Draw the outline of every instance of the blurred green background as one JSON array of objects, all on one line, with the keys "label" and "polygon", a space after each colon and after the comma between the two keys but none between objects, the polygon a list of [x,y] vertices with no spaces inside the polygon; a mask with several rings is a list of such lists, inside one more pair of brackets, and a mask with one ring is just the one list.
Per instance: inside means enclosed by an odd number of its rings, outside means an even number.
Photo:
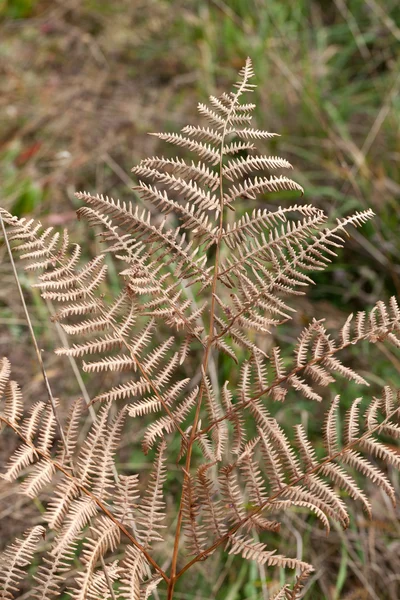
[{"label": "blurred green background", "polygon": [[[301,302],[293,325],[285,329],[282,340],[291,346],[301,325],[310,315],[325,319],[328,327],[338,328],[349,312],[371,307],[377,300],[400,294],[400,246],[399,225],[400,173],[400,3],[396,0],[231,0],[142,0],[0,0],[0,203],[14,214],[39,216],[44,224],[69,227],[80,240],[85,225],[75,223],[76,191],[84,189],[128,200],[132,198],[130,169],[144,157],[165,152],[159,141],[147,135],[147,131],[177,130],[198,120],[196,103],[230,88],[247,55],[252,58],[258,86],[255,94],[257,126],[282,134],[267,151],[288,158],[295,166],[294,178],[306,188],[305,200],[324,208],[333,219],[370,206],[377,213],[374,221],[353,234],[331,268],[315,278],[317,284]],[[336,530],[328,540],[300,519],[291,521],[287,542],[299,550],[298,531],[302,534],[306,559],[317,561],[317,573],[307,598],[328,599],[400,598],[396,566],[400,562],[396,516],[378,503],[378,516],[371,525],[357,518],[347,540]],[[8,265],[2,260],[0,300],[0,350],[13,360],[15,377],[25,383],[32,398],[38,386],[22,358],[19,342],[28,338]],[[231,558],[226,562],[209,565],[198,581],[196,599],[219,597],[230,600],[262,598],[259,569]],[[399,357],[383,347],[358,346],[349,355],[368,375],[374,393],[384,384],[400,387]],[[36,325],[46,341],[46,310],[33,293],[29,298],[36,315]],[[268,199],[272,206],[285,203],[285,196]],[[295,413],[289,412],[281,417],[290,426]],[[356,386],[344,385],[350,396],[355,398]],[[297,415],[310,406],[299,403],[294,410]],[[55,360],[53,375],[60,374],[60,363]]]}]

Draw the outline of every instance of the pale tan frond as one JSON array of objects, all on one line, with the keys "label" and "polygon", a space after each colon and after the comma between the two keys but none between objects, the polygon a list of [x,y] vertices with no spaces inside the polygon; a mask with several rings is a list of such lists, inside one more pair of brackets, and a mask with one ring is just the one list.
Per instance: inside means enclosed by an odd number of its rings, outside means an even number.
[{"label": "pale tan frond", "polygon": [[213,340],[214,339],[213,343],[215,347],[216,348],[221,352],[222,352],[228,356],[237,364],[239,363],[238,358],[235,352],[231,346],[229,345],[222,339],[217,336],[214,336]]},{"label": "pale tan frond", "polygon": [[349,495],[349,496],[355,500],[359,500],[362,504],[369,517],[372,518],[372,509],[371,504],[366,495],[360,488],[354,479],[339,465],[331,462],[328,462],[322,465],[321,472],[324,476],[329,477],[341,490],[345,490]]},{"label": "pale tan frond", "polygon": [[[49,524],[51,549],[35,563],[31,596],[36,600],[53,600],[63,595],[74,577],[76,586],[66,593],[80,600],[147,600],[163,579],[171,599],[177,578],[227,543],[230,554],[265,565],[299,569],[295,587],[283,586],[275,600],[299,600],[311,566],[299,559],[287,558],[268,548],[258,537],[279,533],[281,524],[277,515],[292,508],[315,514],[328,532],[332,520],[348,527],[347,501],[359,501],[369,517],[372,503],[358,476],[376,484],[394,502],[396,492],[385,471],[400,470],[400,456],[394,444],[400,437],[398,417],[400,396],[386,386],[380,396],[369,398],[362,422],[359,415],[360,399],[348,400],[346,418],[341,419],[338,395],[329,405],[324,424],[324,453],[319,440],[311,442],[303,425],[295,425],[294,441],[280,424],[282,413],[274,403],[287,398],[321,400],[338,376],[368,386],[356,368],[341,361],[355,343],[400,345],[400,307],[394,298],[347,318],[337,337],[328,332],[323,321],[314,318],[301,330],[294,348],[284,348],[274,329],[293,318],[298,298],[313,281],[312,274],[325,270],[343,246],[348,228],[361,226],[374,215],[370,209],[327,223],[329,215],[314,206],[295,204],[270,210],[254,207],[266,193],[303,193],[302,186],[279,172],[292,166],[280,156],[253,153],[256,144],[278,135],[250,126],[255,104],[243,103],[243,94],[254,91],[252,62],[248,58],[232,91],[199,106],[199,112],[210,124],[186,125],[181,132],[152,134],[178,148],[178,154],[194,152],[194,159],[150,156],[133,169],[140,201],[152,207],[83,192],[76,195],[85,205],[77,211],[105,248],[81,264],[81,247],[70,243],[68,234],[29,220],[15,218],[0,207],[1,219],[11,234],[5,238],[25,262],[28,272],[40,271],[34,284],[45,299],[57,302],[54,319],[68,335],[90,335],[72,346],[58,349],[56,354],[82,359],[84,372],[95,374],[96,397],[89,403],[91,426],[82,413],[82,402],[73,402],[65,426],[44,402],[36,402],[23,420],[21,391],[10,379],[9,361],[0,361],[0,422],[21,440],[1,476],[7,480],[22,479],[21,491],[32,498],[51,485],[44,517]],[[19,540],[0,568],[0,598],[11,599],[44,529],[35,527],[34,543],[25,557]],[[116,460],[126,413],[138,420],[124,439],[141,443],[151,469],[139,467],[141,476],[132,473],[132,448],[124,448]],[[171,460],[178,467],[181,496],[176,520],[168,512],[170,490],[164,489]],[[247,210],[232,205],[240,197],[253,205]],[[165,567],[161,542],[167,543],[171,556]],[[104,402],[97,412],[91,404]],[[122,400],[122,411],[112,402]],[[171,524],[172,535],[164,531]]]},{"label": "pale tan frond", "polygon": [[120,440],[121,432],[126,417],[127,407],[125,406],[118,412],[113,421],[107,428],[107,431],[104,439],[99,441],[93,453],[94,457],[91,472],[91,479],[94,479],[93,488],[93,492],[97,498],[103,500],[113,496],[115,473],[114,468],[114,457]]},{"label": "pale tan frond", "polygon": [[385,491],[395,506],[395,491],[392,485],[384,473],[356,451],[351,450],[344,453],[340,458],[341,462],[355,469]]},{"label": "pale tan frond", "polygon": [[190,165],[183,159],[177,158],[152,157],[143,160],[140,162],[139,167],[141,166],[154,169],[167,168],[171,168],[175,172],[191,180],[200,182],[205,184],[213,191],[217,189],[219,185],[219,178],[217,173],[200,161],[196,163],[192,161]]},{"label": "pale tan frond", "polygon": [[[165,191],[161,191],[155,187],[141,181],[139,185],[134,188],[144,200],[149,200],[159,208],[163,209],[163,212],[167,214],[173,210],[179,213],[182,217],[186,226],[192,220],[197,220],[198,225],[206,223],[206,211],[219,210],[219,203],[215,195],[209,191],[205,192],[195,181],[187,181],[174,175],[162,174],[158,175],[158,171],[147,169],[146,175],[167,186],[172,190],[182,195],[187,204],[181,204],[169,197]],[[210,233],[212,229],[210,227],[204,233]],[[195,211],[189,209],[196,207]]]},{"label": "pale tan frond", "polygon": [[[151,412],[156,412],[162,409],[162,405],[158,396],[151,396],[141,400],[140,400],[129,406],[129,415],[133,417],[142,416]],[[160,396],[166,405],[170,405],[173,403],[190,381],[190,378],[186,378],[178,381],[173,384]]]},{"label": "pale tan frond", "polygon": [[[78,244],[72,244],[70,251],[70,255],[65,261],[60,261],[61,265],[52,269],[52,270],[48,272],[44,272],[39,276],[39,280],[44,282],[50,280],[55,280],[59,279],[63,277],[68,277],[78,265],[82,250]],[[29,270],[30,266],[28,265],[27,269]],[[66,231],[63,235],[67,235]],[[66,236],[66,242],[68,241]]]},{"label": "pale tan frond", "polygon": [[[150,134],[162,140],[186,149],[193,152],[202,160],[206,161],[212,165],[216,165],[219,161],[219,152],[212,147],[211,145],[191,139],[181,134],[173,133],[152,133]],[[204,112],[209,110],[204,105]],[[224,126],[225,120],[221,119]]]},{"label": "pale tan frond", "polygon": [[332,371],[339,373],[342,376],[347,379],[352,380],[361,385],[369,385],[367,381],[361,376],[352,369],[342,364],[340,360],[335,357],[329,357],[323,360],[323,364]]},{"label": "pale tan frond", "polygon": [[[150,424],[147,428],[143,437],[142,444],[142,449],[146,455],[153,446],[158,438],[163,438],[166,433],[170,433],[174,428],[174,423],[182,423],[191,409],[195,404],[198,391],[197,386],[180,404],[172,413],[173,420],[170,416],[164,416]],[[180,383],[178,382],[178,388]]]},{"label": "pale tan frond", "polygon": [[36,446],[38,450],[43,452],[48,455],[51,448],[54,443],[57,424],[54,412],[51,406],[47,405],[40,425],[40,429]]},{"label": "pale tan frond", "polygon": [[[197,107],[200,114],[208,120],[212,125],[218,129],[223,130],[225,126],[226,122],[226,117],[222,117],[206,105],[202,103],[198,103]],[[217,160],[215,164],[219,161],[219,155]],[[202,155],[197,151],[200,157]]]},{"label": "pale tan frond", "polygon": [[268,169],[266,170],[282,168],[292,168],[292,165],[288,161],[277,156],[246,156],[231,160],[223,167],[223,174],[228,180],[232,181],[241,177],[254,171]]},{"label": "pale tan frond", "polygon": [[136,239],[142,238],[148,243],[163,249],[164,255],[169,254],[169,261],[176,264],[176,273],[182,276],[197,275],[203,282],[208,279],[203,267],[207,256],[197,257],[198,249],[192,250],[193,242],[185,243],[185,235],[181,235],[180,228],[170,229],[165,228],[165,220],[158,226],[152,224],[151,213],[143,209],[139,211],[139,206],[134,207],[130,204],[99,195],[93,196],[84,192],[77,194],[79,198],[94,206],[93,210],[89,205],[78,210],[79,216],[84,216],[92,224],[103,225],[103,216],[109,216],[128,233],[135,234]]},{"label": "pale tan frond", "polygon": [[93,538],[86,538],[81,557],[85,565],[85,571],[79,574],[76,579],[77,589],[72,590],[72,598],[75,600],[86,600],[88,596],[88,590],[92,583],[94,575],[94,570],[99,559],[103,557],[109,550],[112,551],[116,549],[120,540],[120,530],[111,520],[106,517],[101,516],[96,520],[95,525],[91,527]]},{"label": "pale tan frond", "polygon": [[281,489],[286,485],[286,481],[283,467],[279,453],[274,447],[266,433],[261,427],[258,427],[258,431],[260,438],[262,455],[264,460],[266,473],[271,489],[272,493],[275,493]]},{"label": "pale tan frond", "polygon": [[72,274],[69,270],[65,276],[54,278],[49,277],[47,280],[38,282],[35,286],[40,288],[42,297],[51,300],[62,302],[73,302],[79,299],[90,297],[94,290],[97,290],[100,285],[105,278],[107,273],[107,265],[104,264],[104,254],[99,254],[78,271]]},{"label": "pale tan frond", "polygon": [[317,457],[314,449],[308,438],[305,430],[303,424],[295,425],[295,436],[296,442],[300,452],[301,457],[305,467],[306,471],[314,469],[317,464]]},{"label": "pale tan frond", "polygon": [[51,555],[61,557],[68,556],[76,543],[82,530],[89,524],[91,519],[97,513],[97,507],[95,502],[90,497],[84,496],[73,500],[69,507],[68,513],[64,519],[60,530],[53,543]]},{"label": "pale tan frond", "polygon": [[333,520],[337,519],[337,515],[332,507],[327,503],[317,497],[312,493],[304,489],[300,486],[286,487],[282,493],[282,497],[289,499],[294,506],[305,508],[309,511],[314,513],[321,522],[328,534],[330,531],[330,525],[329,518]]},{"label": "pale tan frond", "polygon": [[160,577],[154,576],[151,580],[144,583],[141,596],[141,600],[148,600],[153,594],[157,588],[159,583],[162,581],[162,577]]},{"label": "pale tan frond", "polygon": [[397,449],[392,449],[387,445],[373,438],[372,435],[370,435],[359,440],[359,445],[364,451],[369,453],[370,455],[375,456],[383,461],[386,465],[391,465],[397,469],[395,470],[400,470],[400,455]]},{"label": "pale tan frond", "polygon": [[79,425],[83,410],[83,402],[82,398],[78,398],[77,400],[73,401],[69,411],[66,423],[63,429],[64,434],[65,444],[60,445],[60,449],[58,453],[62,463],[66,457],[73,457],[77,444],[79,429]]},{"label": "pale tan frond", "polygon": [[[30,416],[24,418],[21,429],[21,433],[24,439],[31,442],[34,437],[38,435],[37,448],[46,453],[54,442],[55,424],[56,426],[54,415],[50,407],[47,407],[43,402],[39,401],[30,409]],[[18,477],[23,469],[33,462],[37,456],[34,447],[23,442],[10,458],[7,465],[7,471],[2,476],[5,480],[12,481]]]},{"label": "pale tan frond", "polygon": [[299,478],[302,472],[299,460],[291,445],[289,440],[282,428],[277,422],[276,420],[271,417],[258,421],[259,427],[269,439],[273,445],[275,449],[279,452],[279,456],[289,473],[291,478],[295,479]]},{"label": "pale tan frond", "polygon": [[36,463],[32,470],[22,483],[20,487],[21,492],[33,499],[37,498],[42,488],[52,481],[52,479],[55,473],[55,466],[50,462],[41,460]]},{"label": "pale tan frond", "polygon": [[92,400],[92,404],[99,401],[106,402],[138,396],[151,391],[151,389],[159,389],[165,386],[169,381],[175,369],[179,363],[179,355],[175,354],[168,363],[167,367],[163,369],[159,375],[154,377],[152,381],[153,385],[151,387],[147,378],[141,377],[136,380],[132,380],[114,387],[112,389],[97,396]]},{"label": "pale tan frond", "polygon": [[106,357],[98,361],[88,363],[88,362],[83,361],[82,366],[84,372],[91,373],[97,373],[106,371],[115,372],[131,371],[135,371],[137,367],[137,364],[131,355],[118,355],[111,357]]},{"label": "pale tan frond", "polygon": [[153,471],[152,471],[145,495],[142,499],[141,506],[141,513],[137,518],[138,530],[141,536],[143,546],[146,548],[150,547],[153,541],[159,541],[163,539],[160,530],[165,528],[164,522],[165,518],[165,502],[163,496],[163,487],[166,477],[165,459],[164,454],[166,447],[166,441],[162,440],[158,449]]},{"label": "pale tan frond", "polygon": [[120,349],[122,344],[121,337],[105,334],[103,338],[93,340],[79,344],[74,344],[69,347],[62,347],[55,350],[55,353],[59,355],[63,355],[75,357],[81,357],[90,354],[101,354],[106,352],[110,352],[115,349]]},{"label": "pale tan frond", "polygon": [[298,191],[302,194],[305,192],[301,186],[289,178],[282,176],[272,176],[269,178],[262,177],[260,178],[248,179],[236,186],[232,186],[224,196],[224,204],[230,204],[239,197],[246,199],[255,199],[257,194],[268,192],[275,192],[287,190],[294,191]]},{"label": "pale tan frond", "polygon": [[271,551],[266,551],[267,545],[260,542],[255,541],[251,538],[236,534],[229,538],[229,554],[241,554],[246,560],[253,560],[262,565],[274,566],[278,566],[282,568],[289,568],[294,569],[298,568],[302,570],[307,569],[312,569],[312,566],[307,563],[297,559],[291,558],[276,554],[276,549]]},{"label": "pale tan frond", "polygon": [[[204,140],[213,144],[219,146],[223,140],[222,134],[208,127],[207,128],[203,127],[189,125],[181,129],[182,133],[186,134],[194,138],[202,141]],[[230,133],[229,131],[225,134]]]},{"label": "pale tan frond", "polygon": [[236,130],[237,135],[242,138],[247,139],[269,139],[280,136],[280,134],[270,132],[262,130],[259,130],[251,128],[240,129]]},{"label": "pale tan frond", "polygon": [[117,490],[113,500],[114,504],[114,513],[121,523],[124,523],[128,517],[130,518],[133,509],[136,505],[139,498],[139,478],[137,474],[131,475],[120,475],[117,484]]},{"label": "pale tan frond", "polygon": [[72,316],[81,316],[97,312],[99,308],[98,304],[94,299],[93,301],[89,300],[78,304],[73,303],[58,310],[52,317],[52,321],[60,322]]},{"label": "pale tan frond", "polygon": [[[23,408],[22,395],[21,390],[18,384],[14,381],[11,380],[6,383],[5,388],[5,397],[4,410],[3,414],[11,423],[17,425],[19,422],[23,414]],[[0,399],[2,395],[2,393],[0,389]]]},{"label": "pale tan frond", "polygon": [[254,84],[250,84],[249,81],[253,76],[254,78],[254,73],[251,59],[247,56],[245,64],[239,72],[239,77],[238,81],[233,86],[238,89],[238,91],[234,98],[239,98],[242,93],[247,92],[252,92],[257,86]]},{"label": "pale tan frond", "polygon": [[308,474],[304,481],[304,486],[311,491],[315,498],[329,505],[333,510],[334,518],[340,522],[344,528],[348,527],[350,519],[345,503],[340,497],[332,488],[329,483],[325,481],[316,474]]},{"label": "pale tan frond", "polygon": [[266,356],[264,352],[258,348],[258,346],[251,341],[243,332],[236,328],[226,324],[227,323],[216,315],[215,320],[217,324],[221,331],[219,332],[218,336],[222,336],[229,328],[229,335],[235,343],[240,347],[250,351],[251,354],[258,353],[264,354]]},{"label": "pale tan frond", "polygon": [[87,596],[88,600],[110,600],[110,592],[109,581],[112,585],[118,579],[121,573],[121,568],[118,563],[118,561],[113,562],[113,563],[106,565],[94,573],[87,590]]},{"label": "pale tan frond", "polygon": [[340,332],[341,346],[345,346],[349,344],[350,343],[351,327],[354,314],[352,312],[348,317],[345,323]]},{"label": "pale tan frond", "polygon": [[[223,154],[226,155],[233,155],[237,154],[241,152],[247,152],[252,151],[255,149],[255,145],[253,143],[247,142],[233,142],[231,143],[223,146]],[[225,204],[229,204],[228,202]]]},{"label": "pale tan frond", "polygon": [[[393,392],[389,386],[385,386],[383,389],[382,405],[382,409],[385,416],[388,417],[388,416],[393,414],[395,405],[395,401]],[[396,400],[399,401],[399,398]]]},{"label": "pale tan frond", "polygon": [[45,515],[50,528],[57,530],[61,528],[68,513],[71,502],[79,496],[79,489],[77,485],[74,481],[66,480],[62,480],[57,486],[53,496],[50,500]]},{"label": "pale tan frond", "polygon": [[91,483],[96,473],[96,464],[98,467],[98,455],[102,448],[105,440],[108,438],[108,421],[110,405],[102,407],[96,416],[96,419],[93,423],[79,454],[77,467],[77,471],[80,481],[83,485]]},{"label": "pale tan frond", "polygon": [[345,420],[345,424],[344,441],[346,445],[352,443],[360,437],[359,430],[359,406],[362,400],[361,397],[354,400],[351,405],[346,414]]},{"label": "pale tan frond", "polygon": [[4,550],[1,557],[0,578],[0,598],[5,600],[14,598],[19,589],[19,582],[25,575],[23,568],[30,565],[34,554],[40,541],[44,536],[46,531],[43,526],[36,526],[24,533],[24,538],[16,540]]},{"label": "pale tan frond", "polygon": [[5,392],[6,387],[9,381],[9,379],[11,372],[11,368],[10,361],[5,357],[4,356],[1,360],[0,375],[0,399],[2,399]]},{"label": "pale tan frond", "polygon": [[240,467],[243,474],[243,477],[246,482],[246,490],[247,490],[250,503],[255,506],[261,506],[266,503],[268,496],[264,479],[258,466],[258,461],[254,456],[254,448],[251,452],[244,458],[246,459],[240,461]]},{"label": "pale tan frond", "polygon": [[273,211],[266,209],[255,209],[250,213],[246,212],[243,216],[232,225],[228,224],[222,235],[224,240],[231,249],[235,249],[239,244],[247,239],[247,236],[254,237],[260,234],[265,229],[277,226],[278,223],[286,222],[288,213],[298,212],[308,218],[316,216],[325,220],[326,218],[321,210],[316,209],[311,205],[300,206],[295,205],[288,208],[283,208]]},{"label": "pale tan frond", "polygon": [[65,580],[64,574],[73,559],[76,548],[77,542],[70,544],[69,548],[64,548],[59,552],[52,554],[49,552],[44,556],[34,576],[36,583],[30,591],[32,596],[36,600],[49,600],[60,596],[61,590],[61,586]]},{"label": "pale tan frond", "polygon": [[338,452],[338,421],[337,423],[338,415],[338,409],[340,398],[338,394],[334,399],[329,409],[326,414],[324,425],[324,442],[328,456],[332,456]]},{"label": "pale tan frond", "polygon": [[39,426],[42,416],[46,409],[46,406],[44,402],[38,400],[31,408],[29,412],[30,416],[24,418],[21,429],[23,435],[27,440],[31,441],[38,431]]},{"label": "pale tan frond", "polygon": [[135,546],[127,546],[124,561],[121,566],[121,592],[127,600],[141,600],[140,587],[141,582],[143,581],[146,575],[146,562],[141,552]]},{"label": "pale tan frond", "polygon": [[[226,93],[224,91],[218,99],[213,96],[209,97],[211,104],[216,108],[224,115],[228,115],[235,97],[235,92]],[[252,111],[256,108],[256,104],[252,103],[245,103],[241,104],[235,103],[233,109],[234,107],[235,112],[241,112],[243,111],[248,113]]]},{"label": "pale tan frond", "polygon": [[33,463],[36,457],[35,451],[29,446],[22,444],[17,449],[13,454],[6,465],[7,469],[5,473],[1,474],[1,478],[11,482],[18,478],[22,471],[29,465]]},{"label": "pale tan frond", "polygon": [[296,375],[293,375],[288,378],[288,382],[294,389],[302,394],[305,398],[320,402],[322,401],[322,396],[313,390],[311,386],[307,384],[305,380]]}]

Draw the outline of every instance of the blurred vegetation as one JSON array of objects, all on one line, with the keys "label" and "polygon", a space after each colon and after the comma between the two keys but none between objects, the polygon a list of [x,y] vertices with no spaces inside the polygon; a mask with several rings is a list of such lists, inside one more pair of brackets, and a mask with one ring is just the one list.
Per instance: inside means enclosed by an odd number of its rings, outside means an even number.
[{"label": "blurred vegetation", "polygon": [[[261,126],[279,132],[282,137],[269,146],[270,153],[286,157],[297,167],[294,176],[306,189],[305,201],[322,206],[332,219],[371,206],[378,216],[360,232],[354,232],[332,267],[315,278],[317,284],[299,304],[295,320],[282,331],[279,341],[289,349],[301,327],[312,317],[323,318],[335,330],[349,314],[396,294],[400,296],[400,238],[398,234],[400,189],[400,10],[399,0],[299,0],[290,3],[277,0],[119,0],[0,0],[0,196],[2,205],[18,215],[38,216],[49,225],[73,226],[73,235],[82,240],[84,224],[75,224],[76,190],[85,189],[125,199],[132,199],[130,168],[146,155],[169,152],[146,132],[166,129],[179,130],[185,123],[197,121],[196,102],[231,85],[247,54],[252,57],[258,85],[256,118]],[[307,598],[398,599],[400,587],[393,574],[399,557],[395,516],[381,508],[376,521],[369,524],[357,516],[347,541],[338,530],[327,540],[299,514],[289,524],[290,534],[281,543],[299,546],[298,533],[303,536],[304,556],[318,567]],[[207,562],[195,576],[198,593],[189,598],[221,598],[235,600],[264,598],[259,568],[232,557]],[[3,262],[0,273],[3,285],[0,291],[0,349],[16,366],[16,378],[26,382],[32,398],[41,385],[30,374],[37,373],[33,357],[29,364],[21,358],[20,341],[28,340],[8,266]],[[361,346],[349,351],[348,359],[362,365],[375,393],[384,383],[400,388],[399,359],[384,349]],[[288,426],[302,418],[313,432],[324,409],[293,397],[287,405],[273,407]],[[44,349],[58,344],[55,331],[43,327],[47,309],[27,290]],[[361,391],[345,381],[331,392],[354,398]],[[137,450],[123,459],[132,467],[147,468]],[[64,367],[48,354],[50,373],[57,380]],[[265,197],[267,207],[282,204],[288,199],[281,195]],[[222,381],[232,367],[223,357],[218,367]],[[75,390],[69,381],[67,391],[60,382],[59,397]],[[89,252],[94,252],[96,241],[89,237]],[[170,486],[178,485],[172,468]]]}]

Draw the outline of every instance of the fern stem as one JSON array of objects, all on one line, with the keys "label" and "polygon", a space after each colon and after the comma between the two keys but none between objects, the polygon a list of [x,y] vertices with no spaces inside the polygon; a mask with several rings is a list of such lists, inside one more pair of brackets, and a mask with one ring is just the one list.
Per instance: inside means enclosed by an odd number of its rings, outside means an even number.
[{"label": "fern stem", "polygon": [[[216,247],[211,294],[209,333],[202,363],[202,373],[207,374],[209,358],[212,351],[212,347],[214,340],[214,328],[216,304],[216,294],[219,277],[219,272],[220,252],[223,235],[224,213],[224,189],[223,166],[223,156],[225,141],[229,120],[246,83],[246,77],[234,96],[228,113],[225,120],[220,147],[219,174],[220,205],[219,226],[216,242]],[[204,393],[205,384],[203,375],[199,391],[194,419],[189,439],[184,471],[184,476],[174,543],[170,580],[168,587],[167,600],[172,600],[175,583],[178,577],[176,571],[179,548],[180,536],[183,518],[183,507],[185,499],[185,492],[190,473],[193,445],[196,438],[197,427],[199,422],[201,410],[202,401]]]}]

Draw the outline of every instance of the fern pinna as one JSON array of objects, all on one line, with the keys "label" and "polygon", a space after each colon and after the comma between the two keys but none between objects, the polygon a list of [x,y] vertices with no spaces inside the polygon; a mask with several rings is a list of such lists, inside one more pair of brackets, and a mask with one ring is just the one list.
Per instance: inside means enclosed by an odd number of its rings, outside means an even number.
[{"label": "fern pinna", "polygon": [[[264,565],[298,570],[296,583],[273,591],[275,600],[302,598],[312,566],[300,559],[279,554],[273,543],[285,512],[297,506],[313,513],[328,532],[333,520],[347,528],[349,519],[346,497],[360,503],[369,517],[372,504],[360,484],[360,475],[378,485],[394,503],[394,489],[382,465],[400,467],[400,456],[385,440],[400,437],[398,395],[387,386],[378,397],[369,399],[361,420],[359,398],[355,399],[341,424],[339,397],[332,398],[330,384],[342,376],[364,387],[369,382],[341,361],[341,351],[360,342],[384,342],[399,347],[400,310],[395,299],[349,317],[336,338],[327,332],[323,321],[313,319],[300,333],[290,361],[282,359],[280,345],[271,343],[270,332],[292,318],[296,297],[312,282],[311,273],[323,270],[343,243],[349,226],[359,227],[374,215],[370,209],[338,220],[332,225],[323,211],[305,203],[271,209],[252,208],[252,200],[268,192],[290,191],[300,196],[304,190],[289,177],[270,173],[292,167],[284,158],[255,154],[255,144],[278,135],[250,127],[255,104],[241,103],[244,95],[253,91],[251,62],[248,58],[233,92],[210,98],[210,104],[197,107],[207,126],[185,126],[180,134],[154,134],[196,159],[147,157],[134,169],[141,206],[85,192],[76,195],[85,204],[77,213],[99,232],[105,250],[83,265],[80,247],[69,243],[67,231],[60,234],[32,220],[20,219],[0,210],[7,237],[29,271],[41,271],[35,285],[46,300],[58,305],[54,318],[76,342],[57,349],[57,354],[80,360],[85,373],[106,373],[110,386],[90,399],[91,429],[83,443],[79,435],[84,407],[81,400],[72,401],[67,422],[60,424],[55,403],[40,399],[25,415],[19,386],[10,379],[10,363],[3,358],[0,379],[2,428],[13,431],[20,442],[1,475],[8,481],[21,480],[21,492],[35,499],[49,485],[53,490],[41,525],[35,526],[3,552],[0,598],[15,598],[27,566],[36,552],[40,558],[30,596],[42,600],[58,597],[66,591],[73,599],[136,599],[158,596],[157,586],[166,586],[168,600],[173,598],[176,582],[192,567],[199,568],[218,548]],[[302,423],[296,426],[292,442],[270,410],[272,404],[301,397],[328,405],[323,430],[324,452],[317,453]],[[152,471],[146,487],[137,474],[117,472],[115,460],[122,431],[128,431],[132,417],[146,424],[141,441],[143,452],[154,455]],[[182,486],[176,514],[166,510],[166,464],[177,461]],[[116,298],[106,293],[108,254],[119,264],[122,286]],[[227,382],[218,375],[218,357],[223,353],[233,365]],[[247,208],[240,218],[235,217],[238,201]]]}]

